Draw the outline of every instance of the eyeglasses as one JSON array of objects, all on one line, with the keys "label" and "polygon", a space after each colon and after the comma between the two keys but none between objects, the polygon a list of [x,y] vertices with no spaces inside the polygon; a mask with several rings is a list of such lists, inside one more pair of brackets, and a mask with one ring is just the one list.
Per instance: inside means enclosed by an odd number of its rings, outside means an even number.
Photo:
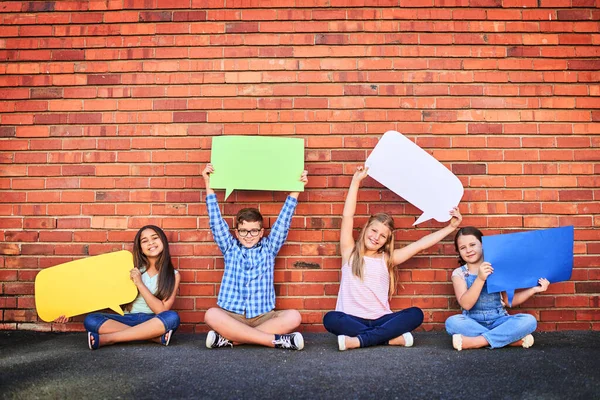
[{"label": "eyeglasses", "polygon": [[257,237],[262,230],[263,229],[253,229],[249,230],[243,229],[238,229],[237,231],[240,237],[247,237],[249,233],[251,237]]}]

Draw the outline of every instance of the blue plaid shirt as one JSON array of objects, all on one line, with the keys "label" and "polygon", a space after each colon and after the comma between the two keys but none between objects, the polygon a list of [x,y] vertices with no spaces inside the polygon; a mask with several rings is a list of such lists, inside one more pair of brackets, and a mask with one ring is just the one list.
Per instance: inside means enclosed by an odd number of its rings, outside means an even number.
[{"label": "blue plaid shirt", "polygon": [[288,233],[292,217],[297,204],[297,199],[288,196],[270,233],[267,237],[263,237],[253,248],[245,248],[230,231],[229,227],[221,215],[215,194],[210,194],[205,197],[210,221],[210,226],[214,239],[224,256],[225,268],[218,297],[218,305],[223,309],[240,314],[245,314],[246,318],[252,318],[275,309],[275,293],[273,281],[275,257],[283,245]]}]

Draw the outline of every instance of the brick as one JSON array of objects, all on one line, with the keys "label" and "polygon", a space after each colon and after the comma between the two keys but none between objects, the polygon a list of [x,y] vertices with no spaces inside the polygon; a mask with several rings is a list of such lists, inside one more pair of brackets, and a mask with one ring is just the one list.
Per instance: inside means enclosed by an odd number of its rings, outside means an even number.
[{"label": "brick", "polygon": [[2,218],[0,221],[1,226],[6,229],[21,229],[23,226],[23,219],[21,218]]},{"label": "brick", "polygon": [[46,137],[50,136],[50,132],[49,127],[37,126],[39,127],[25,126],[16,126],[16,137]]},{"label": "brick", "polygon": [[68,231],[40,231],[39,236],[40,242],[69,242],[73,240],[73,233]]},{"label": "brick", "polygon": [[547,310],[549,311],[541,310],[540,313],[540,321],[575,321],[575,312],[570,310],[559,310],[553,311]]},{"label": "brick", "polygon": [[173,112],[173,122],[207,122],[207,112]]},{"label": "brick", "polygon": [[56,228],[56,219],[52,218],[25,218],[23,223],[23,227],[27,229],[52,229]]},{"label": "brick", "polygon": [[[37,320],[37,315],[34,310],[4,310],[4,321],[13,322],[13,321],[18,322],[27,322],[25,321],[31,322]],[[23,325],[27,326],[26,324],[18,324],[20,328]]]},{"label": "brick", "polygon": [[90,228],[90,217],[84,217],[82,218],[61,218],[57,220],[57,229],[81,229]]},{"label": "brick", "polygon": [[600,282],[584,282],[582,283],[576,283],[575,285],[575,289],[577,293],[598,293],[598,289],[600,288]]},{"label": "brick", "polygon": [[201,11],[174,11],[172,16],[172,20],[178,22],[193,22],[206,21],[207,17],[207,12],[203,10]]}]

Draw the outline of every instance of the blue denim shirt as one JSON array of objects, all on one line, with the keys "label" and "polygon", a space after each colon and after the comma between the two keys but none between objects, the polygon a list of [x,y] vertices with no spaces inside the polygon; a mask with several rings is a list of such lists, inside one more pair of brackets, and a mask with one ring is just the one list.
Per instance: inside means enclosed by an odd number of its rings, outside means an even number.
[{"label": "blue denim shirt", "polygon": [[229,227],[221,215],[215,194],[208,194],[206,198],[210,226],[214,239],[224,256],[225,268],[218,297],[217,304],[223,309],[252,318],[275,309],[275,293],[273,280],[275,257],[283,245],[287,237],[293,214],[297,204],[297,199],[288,196],[275,223],[274,223],[268,236],[264,237],[252,248],[246,248],[231,233]]}]

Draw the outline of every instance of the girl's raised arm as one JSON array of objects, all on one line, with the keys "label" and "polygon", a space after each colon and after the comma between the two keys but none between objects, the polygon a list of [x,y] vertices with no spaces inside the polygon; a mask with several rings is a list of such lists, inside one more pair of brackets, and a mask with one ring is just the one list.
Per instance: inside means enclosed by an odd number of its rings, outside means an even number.
[{"label": "girl's raised arm", "polygon": [[356,209],[358,191],[361,182],[367,175],[367,169],[360,165],[355,172],[346,197],[343,211],[340,236],[340,249],[342,257],[342,265],[348,260],[354,247],[353,228],[354,216]]},{"label": "girl's raised arm", "polygon": [[460,224],[462,220],[462,216],[457,206],[450,211],[452,218],[449,225],[418,240],[402,248],[394,250],[393,257],[394,266],[402,263],[409,259],[418,253],[436,244],[455,230]]}]

